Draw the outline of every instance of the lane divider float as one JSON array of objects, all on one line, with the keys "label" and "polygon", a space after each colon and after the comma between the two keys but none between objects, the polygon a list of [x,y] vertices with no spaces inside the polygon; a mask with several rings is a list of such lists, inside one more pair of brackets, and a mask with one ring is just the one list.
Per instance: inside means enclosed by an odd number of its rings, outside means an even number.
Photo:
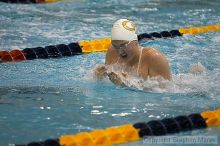
[{"label": "lane divider float", "polygon": [[25,145],[14,145],[17,146],[111,146],[111,145],[127,143],[134,141],[137,141],[150,136],[160,136],[170,134],[199,129],[215,126],[220,126],[220,109],[212,111],[203,111],[205,112],[191,114],[187,116],[183,115],[184,116],[179,116],[172,118],[167,118],[160,120],[155,120],[147,122],[142,122],[134,124],[127,124],[119,126],[111,127],[103,129],[94,130],[89,132],[84,132],[73,134],[67,135],[63,135],[56,139],[48,139],[44,141],[38,142],[32,142]]},{"label": "lane divider float", "polygon": [[18,3],[22,4],[35,3],[49,3],[61,1],[62,0],[0,0],[0,2],[9,3]]},{"label": "lane divider float", "polygon": [[[104,39],[99,39],[87,41],[83,41],[71,43],[67,45],[63,44],[46,46],[47,47],[26,48],[22,50],[17,49],[16,51],[0,51],[0,62],[6,62],[19,61],[36,59],[57,58],[65,56],[71,56],[95,52],[106,52],[109,47],[111,43],[111,38],[102,38]],[[203,26],[199,27],[181,28],[178,30],[165,31],[159,32],[147,33],[143,33],[138,35],[138,40],[139,42],[157,39],[166,38],[171,38],[179,36],[182,36],[186,34],[195,35],[208,32],[211,31],[220,31],[220,24],[216,24],[216,25]]]}]

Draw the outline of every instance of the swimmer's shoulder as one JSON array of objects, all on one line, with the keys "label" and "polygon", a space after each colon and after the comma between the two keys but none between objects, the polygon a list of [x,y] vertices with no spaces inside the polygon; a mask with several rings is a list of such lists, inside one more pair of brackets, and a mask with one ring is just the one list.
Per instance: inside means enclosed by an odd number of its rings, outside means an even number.
[{"label": "swimmer's shoulder", "polygon": [[147,57],[147,58],[151,57],[149,58],[156,56],[161,56],[162,55],[157,49],[149,47],[143,47],[143,55]]},{"label": "swimmer's shoulder", "polygon": [[158,50],[154,48],[145,47],[144,49],[143,47],[143,51],[142,56],[144,61],[145,60],[147,62],[155,63],[158,62],[167,62],[167,59],[165,55],[163,54]]}]

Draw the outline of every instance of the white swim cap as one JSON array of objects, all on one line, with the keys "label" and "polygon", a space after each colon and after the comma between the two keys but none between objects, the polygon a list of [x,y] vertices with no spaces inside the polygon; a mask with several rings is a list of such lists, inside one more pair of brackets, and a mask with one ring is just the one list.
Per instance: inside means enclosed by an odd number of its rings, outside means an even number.
[{"label": "white swim cap", "polygon": [[133,22],[126,19],[121,19],[117,20],[113,25],[112,30],[112,40],[124,40],[129,41],[138,40],[136,32],[136,27],[134,23]]}]

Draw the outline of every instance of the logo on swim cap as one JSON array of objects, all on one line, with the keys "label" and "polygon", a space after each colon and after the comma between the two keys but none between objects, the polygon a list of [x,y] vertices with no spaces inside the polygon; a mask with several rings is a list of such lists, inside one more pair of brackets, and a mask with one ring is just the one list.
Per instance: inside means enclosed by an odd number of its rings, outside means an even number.
[{"label": "logo on swim cap", "polygon": [[128,20],[122,22],[122,26],[126,29],[131,31],[135,31],[135,24],[132,22]]},{"label": "logo on swim cap", "polygon": [[124,40],[129,41],[138,40],[138,38],[136,32],[136,28],[135,24],[131,21],[130,21],[127,19],[120,19],[116,21],[113,25],[111,33],[113,35],[111,35],[112,40]]}]

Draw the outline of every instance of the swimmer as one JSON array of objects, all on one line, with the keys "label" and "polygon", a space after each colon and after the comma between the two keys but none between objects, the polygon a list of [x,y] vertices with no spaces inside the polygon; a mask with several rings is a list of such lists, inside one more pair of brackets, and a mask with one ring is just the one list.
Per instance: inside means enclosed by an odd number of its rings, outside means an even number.
[{"label": "swimmer", "polygon": [[[170,71],[168,62],[165,56],[157,50],[153,48],[143,47],[139,46],[138,39],[136,32],[136,27],[133,22],[126,19],[120,19],[114,23],[112,28],[111,35],[111,44],[106,54],[105,64],[99,65],[95,68],[94,72],[97,78],[100,79],[106,76],[108,76],[111,81],[117,85],[126,86],[125,80],[129,79],[130,75],[139,77],[145,80],[149,79],[148,78],[160,76],[167,80],[171,79]],[[115,65],[119,65],[119,70],[115,71],[113,67]]]}]

